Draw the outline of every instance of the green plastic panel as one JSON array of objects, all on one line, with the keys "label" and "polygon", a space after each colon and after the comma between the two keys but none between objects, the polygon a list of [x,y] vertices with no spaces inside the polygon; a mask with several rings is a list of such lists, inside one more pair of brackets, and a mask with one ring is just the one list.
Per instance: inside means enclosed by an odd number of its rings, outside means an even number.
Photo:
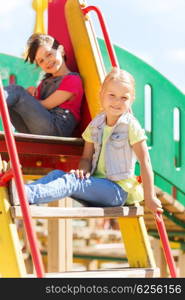
[{"label": "green plastic panel", "polygon": [[18,84],[26,88],[27,87],[31,85],[35,85],[39,79],[40,71],[41,73],[40,68],[39,68],[34,65],[29,64],[24,62],[24,59],[4,54],[0,54],[0,73],[3,84],[5,86],[9,84],[9,79],[10,75],[14,75],[16,79],[16,84]]},{"label": "green plastic panel", "polygon": [[[3,85],[5,86],[9,84],[10,76],[12,76],[13,75],[15,79],[15,83],[22,86],[26,88],[33,85],[36,86],[40,76],[41,70],[34,65],[28,64],[30,63],[25,63],[23,59],[21,58],[16,57],[4,54],[0,54],[0,74],[2,81]],[[2,122],[0,119],[0,130],[3,130]]]}]

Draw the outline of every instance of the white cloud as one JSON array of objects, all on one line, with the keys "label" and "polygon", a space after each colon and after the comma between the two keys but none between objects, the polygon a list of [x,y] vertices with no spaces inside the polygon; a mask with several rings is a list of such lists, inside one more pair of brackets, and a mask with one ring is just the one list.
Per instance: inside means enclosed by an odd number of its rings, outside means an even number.
[{"label": "white cloud", "polygon": [[12,28],[12,23],[10,19],[10,23],[9,21],[8,23],[6,18],[6,23],[3,17],[2,19],[1,17],[0,30],[5,31],[6,31]]},{"label": "white cloud", "polygon": [[6,4],[4,0],[0,0],[0,17],[1,17],[6,14],[12,12],[16,7],[16,9],[26,3],[29,5],[32,2],[29,0],[12,0],[6,1]]},{"label": "white cloud", "polygon": [[173,13],[178,7],[178,10],[183,12],[185,9],[185,1],[183,0],[142,0],[136,0],[134,5],[136,10],[136,6],[143,14],[149,13],[148,14],[164,13],[168,13],[172,12]]},{"label": "white cloud", "polygon": [[175,49],[169,50],[166,56],[168,60],[172,60],[173,62],[180,63],[184,63],[185,65],[185,48],[178,48],[180,49]]},{"label": "white cloud", "polygon": [[[9,30],[14,29],[13,26],[15,23],[15,17],[19,13],[21,14],[26,6],[30,6],[31,9],[31,0],[10,0],[5,2],[4,0],[0,0],[0,30],[6,32]],[[18,24],[19,22],[19,20],[16,21]]]}]

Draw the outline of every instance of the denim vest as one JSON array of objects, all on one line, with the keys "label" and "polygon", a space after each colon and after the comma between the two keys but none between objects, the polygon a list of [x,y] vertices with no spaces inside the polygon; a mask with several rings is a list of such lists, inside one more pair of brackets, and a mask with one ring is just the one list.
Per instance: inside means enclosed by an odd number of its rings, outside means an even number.
[{"label": "denim vest", "polygon": [[[106,178],[107,178],[113,181],[117,181],[133,177],[135,168],[136,158],[135,154],[129,142],[128,136],[129,134],[129,124],[134,118],[133,114],[127,113],[119,118],[117,122],[112,128],[112,130],[106,141],[105,150],[105,160]],[[89,125],[92,141],[93,139],[95,150],[92,161],[92,165],[91,174],[93,174],[96,168],[98,161],[101,149],[102,141],[103,130],[106,123],[105,117],[106,119],[105,113],[101,113],[94,119],[93,119]]]}]

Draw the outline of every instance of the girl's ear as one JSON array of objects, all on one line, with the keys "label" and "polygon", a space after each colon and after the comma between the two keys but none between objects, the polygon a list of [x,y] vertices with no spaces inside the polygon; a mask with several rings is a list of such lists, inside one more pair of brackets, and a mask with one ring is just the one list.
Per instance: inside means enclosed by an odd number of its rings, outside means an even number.
[{"label": "girl's ear", "polygon": [[132,104],[135,100],[135,90],[133,93]]},{"label": "girl's ear", "polygon": [[99,96],[101,100],[103,93],[103,91],[102,86],[99,91]]},{"label": "girl's ear", "polygon": [[61,45],[59,45],[58,50],[62,51],[61,52],[61,54],[64,58],[65,54],[64,47]]},{"label": "girl's ear", "polygon": [[100,100],[102,95],[102,90],[100,88],[99,94]]},{"label": "girl's ear", "polygon": [[100,112],[104,111],[103,110],[102,102],[103,94],[104,91],[101,86],[99,93],[100,105]]}]

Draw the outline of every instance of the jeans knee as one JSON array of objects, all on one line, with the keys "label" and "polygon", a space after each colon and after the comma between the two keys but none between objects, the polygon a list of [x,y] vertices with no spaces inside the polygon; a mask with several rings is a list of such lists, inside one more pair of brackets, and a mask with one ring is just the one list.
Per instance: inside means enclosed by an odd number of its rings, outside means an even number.
[{"label": "jeans knee", "polygon": [[11,84],[13,85],[10,85],[4,88],[5,96],[5,97],[7,101],[8,106],[10,106],[10,107],[16,103],[19,99],[23,98],[25,97],[21,97],[24,95],[25,91],[25,89],[21,86],[15,84]]},{"label": "jeans knee", "polygon": [[56,177],[61,177],[65,172],[61,170],[59,170],[57,169],[52,171],[48,174],[53,175],[51,176],[58,178]]},{"label": "jeans knee", "polygon": [[117,201],[116,206],[123,206],[125,203],[125,199],[121,198],[123,199],[118,199],[118,203]]},{"label": "jeans knee", "polygon": [[14,84],[12,84],[10,85],[6,87],[5,86],[5,90],[7,90],[9,92],[21,92],[25,90],[22,86]]},{"label": "jeans knee", "polygon": [[121,206],[125,205],[128,195],[128,193],[124,191],[123,190],[121,197],[120,196],[118,202],[119,202],[118,206]]}]

